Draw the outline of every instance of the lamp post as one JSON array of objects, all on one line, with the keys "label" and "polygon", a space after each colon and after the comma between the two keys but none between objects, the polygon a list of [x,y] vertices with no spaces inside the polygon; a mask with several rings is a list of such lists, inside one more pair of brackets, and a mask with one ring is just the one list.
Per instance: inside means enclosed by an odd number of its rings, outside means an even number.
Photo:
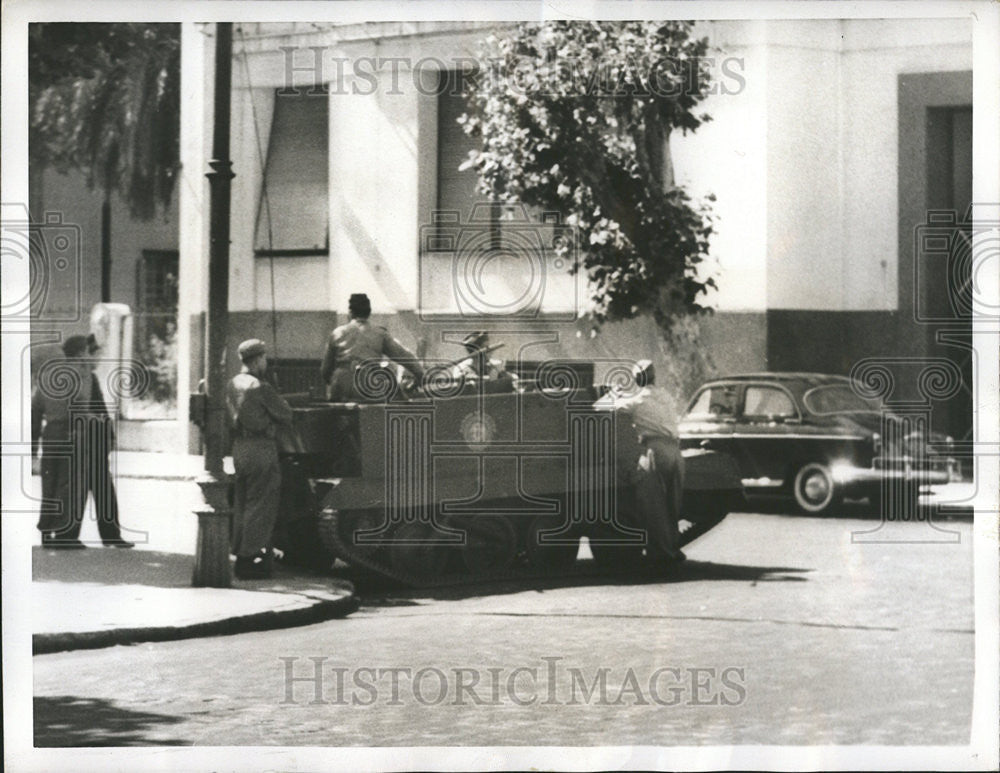
[{"label": "lamp post", "polygon": [[228,294],[231,182],[233,175],[230,157],[230,131],[232,23],[221,22],[216,24],[214,113],[211,171],[207,172],[210,188],[210,240],[208,308],[205,335],[206,402],[203,428],[205,445],[204,457],[205,473],[197,479],[206,504],[195,510],[199,520],[195,567],[192,584],[196,586],[227,587],[231,584],[229,535],[230,507],[228,500],[228,482],[223,466],[226,436],[226,345],[228,333]]}]

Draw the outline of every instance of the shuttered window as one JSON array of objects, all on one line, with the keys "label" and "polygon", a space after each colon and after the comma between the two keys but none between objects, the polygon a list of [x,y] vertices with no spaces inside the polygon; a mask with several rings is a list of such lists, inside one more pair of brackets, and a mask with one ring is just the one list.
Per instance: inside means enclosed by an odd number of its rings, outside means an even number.
[{"label": "shuttered window", "polygon": [[328,97],[326,93],[315,94],[310,91],[297,94],[275,94],[274,111],[256,226],[255,247],[257,255],[305,255],[326,254],[329,250],[329,163]]},{"label": "shuttered window", "polygon": [[[496,204],[490,206],[489,199],[477,191],[478,175],[474,169],[459,171],[459,167],[468,159],[470,151],[480,148],[481,141],[466,134],[457,119],[469,109],[466,95],[457,92],[453,85],[462,79],[454,73],[441,72],[438,101],[438,129],[437,210],[459,212],[459,223],[464,225],[474,221],[474,228],[490,228],[497,240],[505,227],[513,227],[515,231],[530,228],[547,246],[551,246],[552,230],[544,225],[550,221],[539,208]],[[430,244],[429,251],[449,251],[449,247]],[[454,220],[447,219],[445,229],[454,227]]]}]

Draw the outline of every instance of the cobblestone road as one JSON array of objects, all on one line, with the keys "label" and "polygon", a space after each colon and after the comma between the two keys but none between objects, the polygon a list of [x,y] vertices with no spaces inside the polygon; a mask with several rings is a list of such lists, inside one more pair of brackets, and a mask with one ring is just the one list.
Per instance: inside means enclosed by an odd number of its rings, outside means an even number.
[{"label": "cobblestone road", "polygon": [[[460,745],[960,744],[968,742],[973,685],[973,631],[971,523],[946,523],[959,539],[952,544],[852,544],[851,531],[873,528],[873,521],[736,514],[689,548],[689,563],[672,579],[658,582],[504,586],[424,593],[382,591],[347,619],[296,629],[178,642],[65,653],[34,657],[36,745],[146,744],[335,746]],[[927,525],[912,524],[893,534],[909,539],[925,538]]]}]

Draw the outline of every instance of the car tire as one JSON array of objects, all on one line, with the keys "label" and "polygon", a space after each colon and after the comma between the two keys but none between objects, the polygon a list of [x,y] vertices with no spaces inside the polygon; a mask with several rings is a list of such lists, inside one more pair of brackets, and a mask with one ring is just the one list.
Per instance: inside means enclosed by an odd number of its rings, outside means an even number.
[{"label": "car tire", "polygon": [[810,515],[827,515],[840,504],[842,496],[828,466],[822,463],[812,462],[801,466],[795,476],[793,483],[793,494],[798,508],[803,512]]}]

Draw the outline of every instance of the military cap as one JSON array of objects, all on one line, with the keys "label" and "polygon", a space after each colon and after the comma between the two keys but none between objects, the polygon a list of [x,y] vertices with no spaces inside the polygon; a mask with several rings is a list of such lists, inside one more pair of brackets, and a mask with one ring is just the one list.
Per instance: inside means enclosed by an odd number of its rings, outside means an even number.
[{"label": "military cap", "polygon": [[254,338],[243,341],[239,346],[238,351],[239,356],[244,363],[256,357],[266,353],[266,345],[262,340]]},{"label": "military cap", "polygon": [[479,331],[468,334],[463,340],[462,343],[468,350],[476,350],[486,346],[488,339],[488,334],[484,331]]},{"label": "military cap", "polygon": [[67,357],[78,357],[84,354],[88,349],[88,337],[83,335],[71,335],[62,343],[62,350]]}]

